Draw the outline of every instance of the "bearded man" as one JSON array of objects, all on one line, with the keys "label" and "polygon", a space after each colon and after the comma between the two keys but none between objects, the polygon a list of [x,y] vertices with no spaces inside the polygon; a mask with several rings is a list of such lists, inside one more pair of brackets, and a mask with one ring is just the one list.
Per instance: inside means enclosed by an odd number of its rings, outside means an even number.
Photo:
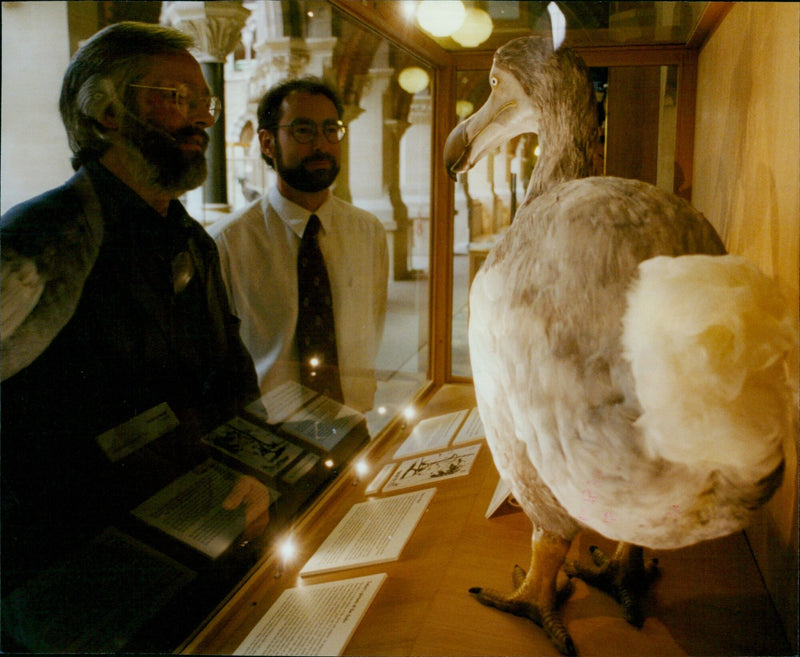
[{"label": "bearded man", "polygon": [[[239,324],[228,305],[214,242],[176,199],[204,181],[207,130],[221,111],[219,99],[212,97],[197,61],[188,53],[193,40],[176,30],[140,23],[118,23],[96,34],[78,50],[64,76],[59,106],[69,139],[76,175],[60,187],[12,208],[1,218],[2,256],[2,574],[3,594],[128,511],[164,485],[208,457],[199,438],[259,395],[253,363],[239,337]],[[248,505],[247,519],[264,518],[269,504],[266,489],[247,476],[222,506]],[[112,431],[113,441],[98,439]]]},{"label": "bearded man", "polygon": [[[335,90],[317,78],[288,79],[269,90],[258,104],[258,136],[263,159],[277,172],[277,185],[261,198],[208,229],[219,249],[223,275],[233,311],[242,319],[241,335],[255,362],[262,395],[286,381],[297,381],[362,412],[372,408],[376,386],[374,368],[386,311],[388,261],[385,231],[378,218],[332,195],[330,188],[340,171],[341,145],[347,130],[342,121],[343,106]],[[319,300],[304,291],[304,279],[326,279],[326,291]]]}]

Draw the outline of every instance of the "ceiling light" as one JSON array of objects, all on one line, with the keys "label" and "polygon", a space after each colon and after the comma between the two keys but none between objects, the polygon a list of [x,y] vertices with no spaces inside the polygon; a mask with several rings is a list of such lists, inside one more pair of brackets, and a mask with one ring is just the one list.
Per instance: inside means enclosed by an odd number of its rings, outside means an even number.
[{"label": "ceiling light", "polygon": [[461,27],[451,34],[451,38],[464,47],[476,47],[488,39],[492,32],[493,28],[492,20],[489,14],[481,9],[471,7],[466,10],[465,19]]},{"label": "ceiling light", "polygon": [[398,82],[401,88],[410,94],[415,94],[425,89],[429,83],[429,77],[426,71],[419,67],[407,67],[401,71],[398,77]]},{"label": "ceiling light", "polygon": [[466,11],[461,0],[424,0],[417,6],[417,22],[421,27],[432,35],[438,37],[444,37],[449,36],[461,27],[465,19]]},{"label": "ceiling light", "polygon": [[459,119],[462,120],[468,116],[473,112],[474,106],[470,101],[461,99],[457,101],[456,106],[456,113]]}]

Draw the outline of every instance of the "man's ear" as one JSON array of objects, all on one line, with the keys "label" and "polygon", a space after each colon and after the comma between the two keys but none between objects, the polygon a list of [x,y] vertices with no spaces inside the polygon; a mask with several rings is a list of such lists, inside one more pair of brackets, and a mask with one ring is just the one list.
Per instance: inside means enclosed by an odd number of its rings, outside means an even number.
[{"label": "man's ear", "polygon": [[261,152],[269,158],[274,159],[275,149],[274,136],[272,132],[266,129],[260,129],[258,132],[258,136]]},{"label": "man's ear", "polygon": [[118,115],[113,104],[105,109],[97,119],[107,130],[116,130],[119,128]]},{"label": "man's ear", "polygon": [[111,80],[95,75],[86,80],[78,92],[76,99],[77,105],[82,112],[97,121],[106,129],[113,130],[119,128],[118,113],[115,108],[117,96]]}]

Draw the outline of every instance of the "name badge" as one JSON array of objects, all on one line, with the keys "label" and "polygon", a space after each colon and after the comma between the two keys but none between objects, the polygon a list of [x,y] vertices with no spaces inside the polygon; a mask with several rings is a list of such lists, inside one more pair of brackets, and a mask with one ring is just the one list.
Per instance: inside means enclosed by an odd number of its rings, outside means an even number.
[{"label": "name badge", "polygon": [[164,402],[97,436],[96,440],[107,456],[112,462],[116,462],[179,426],[179,421],[167,403]]}]

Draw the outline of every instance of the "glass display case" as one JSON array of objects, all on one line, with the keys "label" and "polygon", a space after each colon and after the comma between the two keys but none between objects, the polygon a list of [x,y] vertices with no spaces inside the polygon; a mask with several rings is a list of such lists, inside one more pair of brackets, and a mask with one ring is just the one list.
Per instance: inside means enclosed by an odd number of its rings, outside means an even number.
[{"label": "glass display case", "polygon": [[[364,414],[350,413],[288,384],[210,434],[196,437],[210,456],[138,505],[80,549],[3,600],[3,607],[23,610],[4,628],[13,645],[35,651],[173,651],[189,646],[210,620],[223,625],[227,616],[214,615],[234,600],[243,583],[269,565],[280,573],[280,546],[287,536],[303,532],[313,536],[326,504],[352,499],[360,462],[385,456],[389,442],[407,429],[413,416],[447,383],[470,383],[468,339],[469,284],[491,247],[510,224],[536,160],[536,135],[518,137],[453,184],[443,166],[444,141],[457,122],[479,108],[489,93],[488,73],[495,49],[516,36],[552,30],[546,2],[463,2],[478,32],[435,33],[416,22],[421,3],[386,0],[252,1],[238,3],[64,2],[70,50],[108,23],[131,19],[157,22],[171,12],[176,27],[191,25],[204,45],[228,22],[211,5],[244,10],[228,51],[216,62],[225,99],[225,120],[217,157],[223,168],[215,187],[191,191],[184,200],[191,214],[207,226],[258,198],[275,183],[274,173],[260,157],[255,106],[268,87],[287,76],[320,75],[335,84],[344,99],[348,132],[334,194],[378,216],[386,232],[389,251],[388,303],[382,340],[375,364],[375,405]],[[592,72],[598,106],[598,173],[640,178],[688,198],[691,194],[698,48],[731,3],[687,2],[564,2],[568,43],[581,54]],[[197,489],[211,496],[204,503],[213,504],[232,472],[254,476],[271,489],[270,523],[256,539],[242,536],[242,519],[216,519],[201,509]],[[69,609],[58,603],[82,587],[92,591]],[[219,645],[207,636],[189,648],[201,651]],[[44,597],[54,604],[26,615]],[[184,521],[193,513],[199,522],[191,527]],[[188,19],[202,7],[209,14]]]}]

